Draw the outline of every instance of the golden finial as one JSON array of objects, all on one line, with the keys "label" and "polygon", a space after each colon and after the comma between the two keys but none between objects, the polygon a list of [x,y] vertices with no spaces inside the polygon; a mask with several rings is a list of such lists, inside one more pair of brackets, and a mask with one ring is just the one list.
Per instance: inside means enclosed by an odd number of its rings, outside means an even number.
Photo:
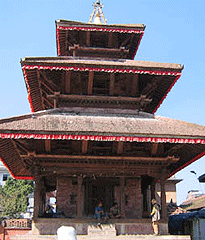
[{"label": "golden finial", "polygon": [[96,3],[93,3],[94,9],[90,17],[89,22],[89,23],[93,23],[92,22],[95,15],[94,24],[103,24],[101,20],[102,19],[105,25],[106,23],[107,25],[107,22],[104,16],[102,9],[103,5],[100,2],[100,0],[97,0]]}]

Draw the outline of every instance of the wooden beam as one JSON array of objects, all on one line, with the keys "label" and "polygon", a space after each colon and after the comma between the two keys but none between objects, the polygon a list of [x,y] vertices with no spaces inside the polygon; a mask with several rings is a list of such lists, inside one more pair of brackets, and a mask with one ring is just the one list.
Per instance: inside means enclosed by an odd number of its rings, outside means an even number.
[{"label": "wooden beam", "polygon": [[[121,156],[94,156],[88,155],[90,156],[78,155],[64,155],[46,154],[36,154],[35,156],[38,160],[38,158],[42,158],[49,159],[47,158],[54,159],[58,159],[77,160],[115,160],[120,161],[118,160],[127,161],[162,161],[160,162],[172,161],[174,162],[179,160],[179,158],[176,158],[172,156],[164,157],[139,157]],[[29,156],[27,155],[21,155],[22,158],[26,158]]]},{"label": "wooden beam", "polygon": [[[113,176],[117,177],[126,176],[132,176],[134,177],[143,175],[147,175],[147,165],[145,166],[137,166],[134,168],[126,167],[125,169],[124,166],[117,166],[117,165],[113,167],[107,166],[109,167],[96,166],[97,167],[84,166],[77,164],[74,166],[70,165],[55,165],[51,166],[45,165],[41,167],[46,170],[43,172],[41,172],[41,176],[45,176],[48,175],[52,176],[53,175],[70,176],[82,174],[86,176],[89,176],[93,177],[93,173],[96,176]],[[159,166],[153,166],[152,170],[149,174],[154,177],[159,178]]]},{"label": "wooden beam", "polygon": [[51,140],[49,139],[45,139],[45,151],[50,153],[51,151]]},{"label": "wooden beam", "polygon": [[117,153],[118,155],[123,153],[123,142],[121,141],[119,141],[117,147]]},{"label": "wooden beam", "polygon": [[110,76],[110,90],[109,91],[110,95],[114,95],[114,92],[115,88],[114,90],[115,84],[115,73],[111,73]]},{"label": "wooden beam", "polygon": [[88,87],[88,95],[92,95],[93,87],[94,73],[93,71],[89,71]]},{"label": "wooden beam", "polygon": [[86,154],[88,149],[88,141],[86,140],[82,140],[82,154]]},{"label": "wooden beam", "polygon": [[134,74],[132,77],[132,86],[131,95],[134,96],[134,97],[139,95],[139,75],[138,74]]},{"label": "wooden beam", "polygon": [[65,76],[65,92],[66,94],[70,94],[71,90],[71,71],[66,71]]},{"label": "wooden beam", "polygon": [[76,52],[79,51],[95,52],[111,53],[121,53],[121,52],[125,53],[129,53],[129,50],[125,49],[124,47],[118,48],[106,48],[90,47],[83,47],[79,45],[73,45],[75,46],[70,46],[69,49],[71,51],[73,51],[73,55],[74,57],[74,53],[76,57]]},{"label": "wooden beam", "polygon": [[157,143],[153,143],[152,145],[151,154],[152,156],[157,154],[159,144]]},{"label": "wooden beam", "polygon": [[[105,96],[95,96],[77,95],[68,95],[60,94],[59,96],[58,94],[58,98],[66,100],[66,99],[69,100],[75,99],[78,100],[91,100],[108,101],[114,101],[135,102],[148,103],[152,101],[152,99],[145,98],[147,97],[143,95],[140,97],[127,97]],[[90,80],[88,84],[88,88],[89,92],[88,94],[92,94],[93,80],[93,78],[94,77],[90,76]],[[48,98],[55,98],[56,96],[57,95],[47,95]],[[88,74],[91,75],[92,75],[92,73]]]}]

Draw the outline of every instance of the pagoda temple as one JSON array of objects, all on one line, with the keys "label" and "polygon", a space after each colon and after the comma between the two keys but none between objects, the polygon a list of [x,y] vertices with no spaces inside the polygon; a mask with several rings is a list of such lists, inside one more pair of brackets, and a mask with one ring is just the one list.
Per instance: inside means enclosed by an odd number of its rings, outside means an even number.
[{"label": "pagoda temple", "polygon": [[[74,21],[60,20],[56,21],[56,27],[57,57],[27,57],[21,60],[22,71],[26,85],[31,112],[21,116],[12,117],[0,120],[0,157],[2,161],[16,179],[33,179],[35,183],[33,224],[40,234],[51,234],[59,225],[71,223],[83,223],[93,221],[94,208],[99,201],[103,202],[105,211],[109,211],[114,202],[118,202],[122,216],[117,222],[139,222],[148,217],[151,205],[150,199],[157,197],[155,187],[158,181],[161,186],[161,194],[159,198],[161,202],[162,217],[166,219],[166,200],[165,181],[176,172],[203,156],[205,152],[205,127],[194,124],[155,115],[156,111],[181,75],[183,68],[181,64],[162,63],[133,60],[137,51],[145,29],[144,24],[116,24],[108,25],[102,11],[102,6],[98,0],[94,6],[94,10],[88,23]],[[56,191],[56,210],[59,217],[51,219],[45,218],[46,194],[51,191]],[[86,232],[86,227],[84,223],[79,233]]]}]

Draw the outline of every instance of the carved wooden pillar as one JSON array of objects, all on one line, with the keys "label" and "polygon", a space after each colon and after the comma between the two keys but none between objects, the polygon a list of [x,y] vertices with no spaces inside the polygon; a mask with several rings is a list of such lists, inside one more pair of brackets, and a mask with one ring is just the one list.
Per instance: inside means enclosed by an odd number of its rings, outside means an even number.
[{"label": "carved wooden pillar", "polygon": [[163,179],[160,180],[161,192],[161,202],[162,214],[162,218],[166,218],[167,216],[166,202],[166,198],[165,185],[165,180]]},{"label": "carved wooden pillar", "polygon": [[126,178],[122,177],[120,179],[120,202],[121,212],[122,218],[125,218],[125,198],[124,189],[125,183],[125,179]]},{"label": "carved wooden pillar", "polygon": [[82,192],[82,180],[83,180],[82,176],[78,176],[78,194],[77,209],[77,218],[82,218],[83,205]]}]

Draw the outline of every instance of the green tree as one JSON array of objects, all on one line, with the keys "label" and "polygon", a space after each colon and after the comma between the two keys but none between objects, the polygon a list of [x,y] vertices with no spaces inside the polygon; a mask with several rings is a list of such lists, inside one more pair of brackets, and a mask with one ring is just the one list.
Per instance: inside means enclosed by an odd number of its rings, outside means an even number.
[{"label": "green tree", "polygon": [[25,180],[17,180],[10,177],[6,182],[4,186],[5,187],[0,186],[0,203],[1,217],[3,217],[20,218],[21,214],[26,212],[28,203],[28,195],[34,191],[34,186],[33,181]]}]

